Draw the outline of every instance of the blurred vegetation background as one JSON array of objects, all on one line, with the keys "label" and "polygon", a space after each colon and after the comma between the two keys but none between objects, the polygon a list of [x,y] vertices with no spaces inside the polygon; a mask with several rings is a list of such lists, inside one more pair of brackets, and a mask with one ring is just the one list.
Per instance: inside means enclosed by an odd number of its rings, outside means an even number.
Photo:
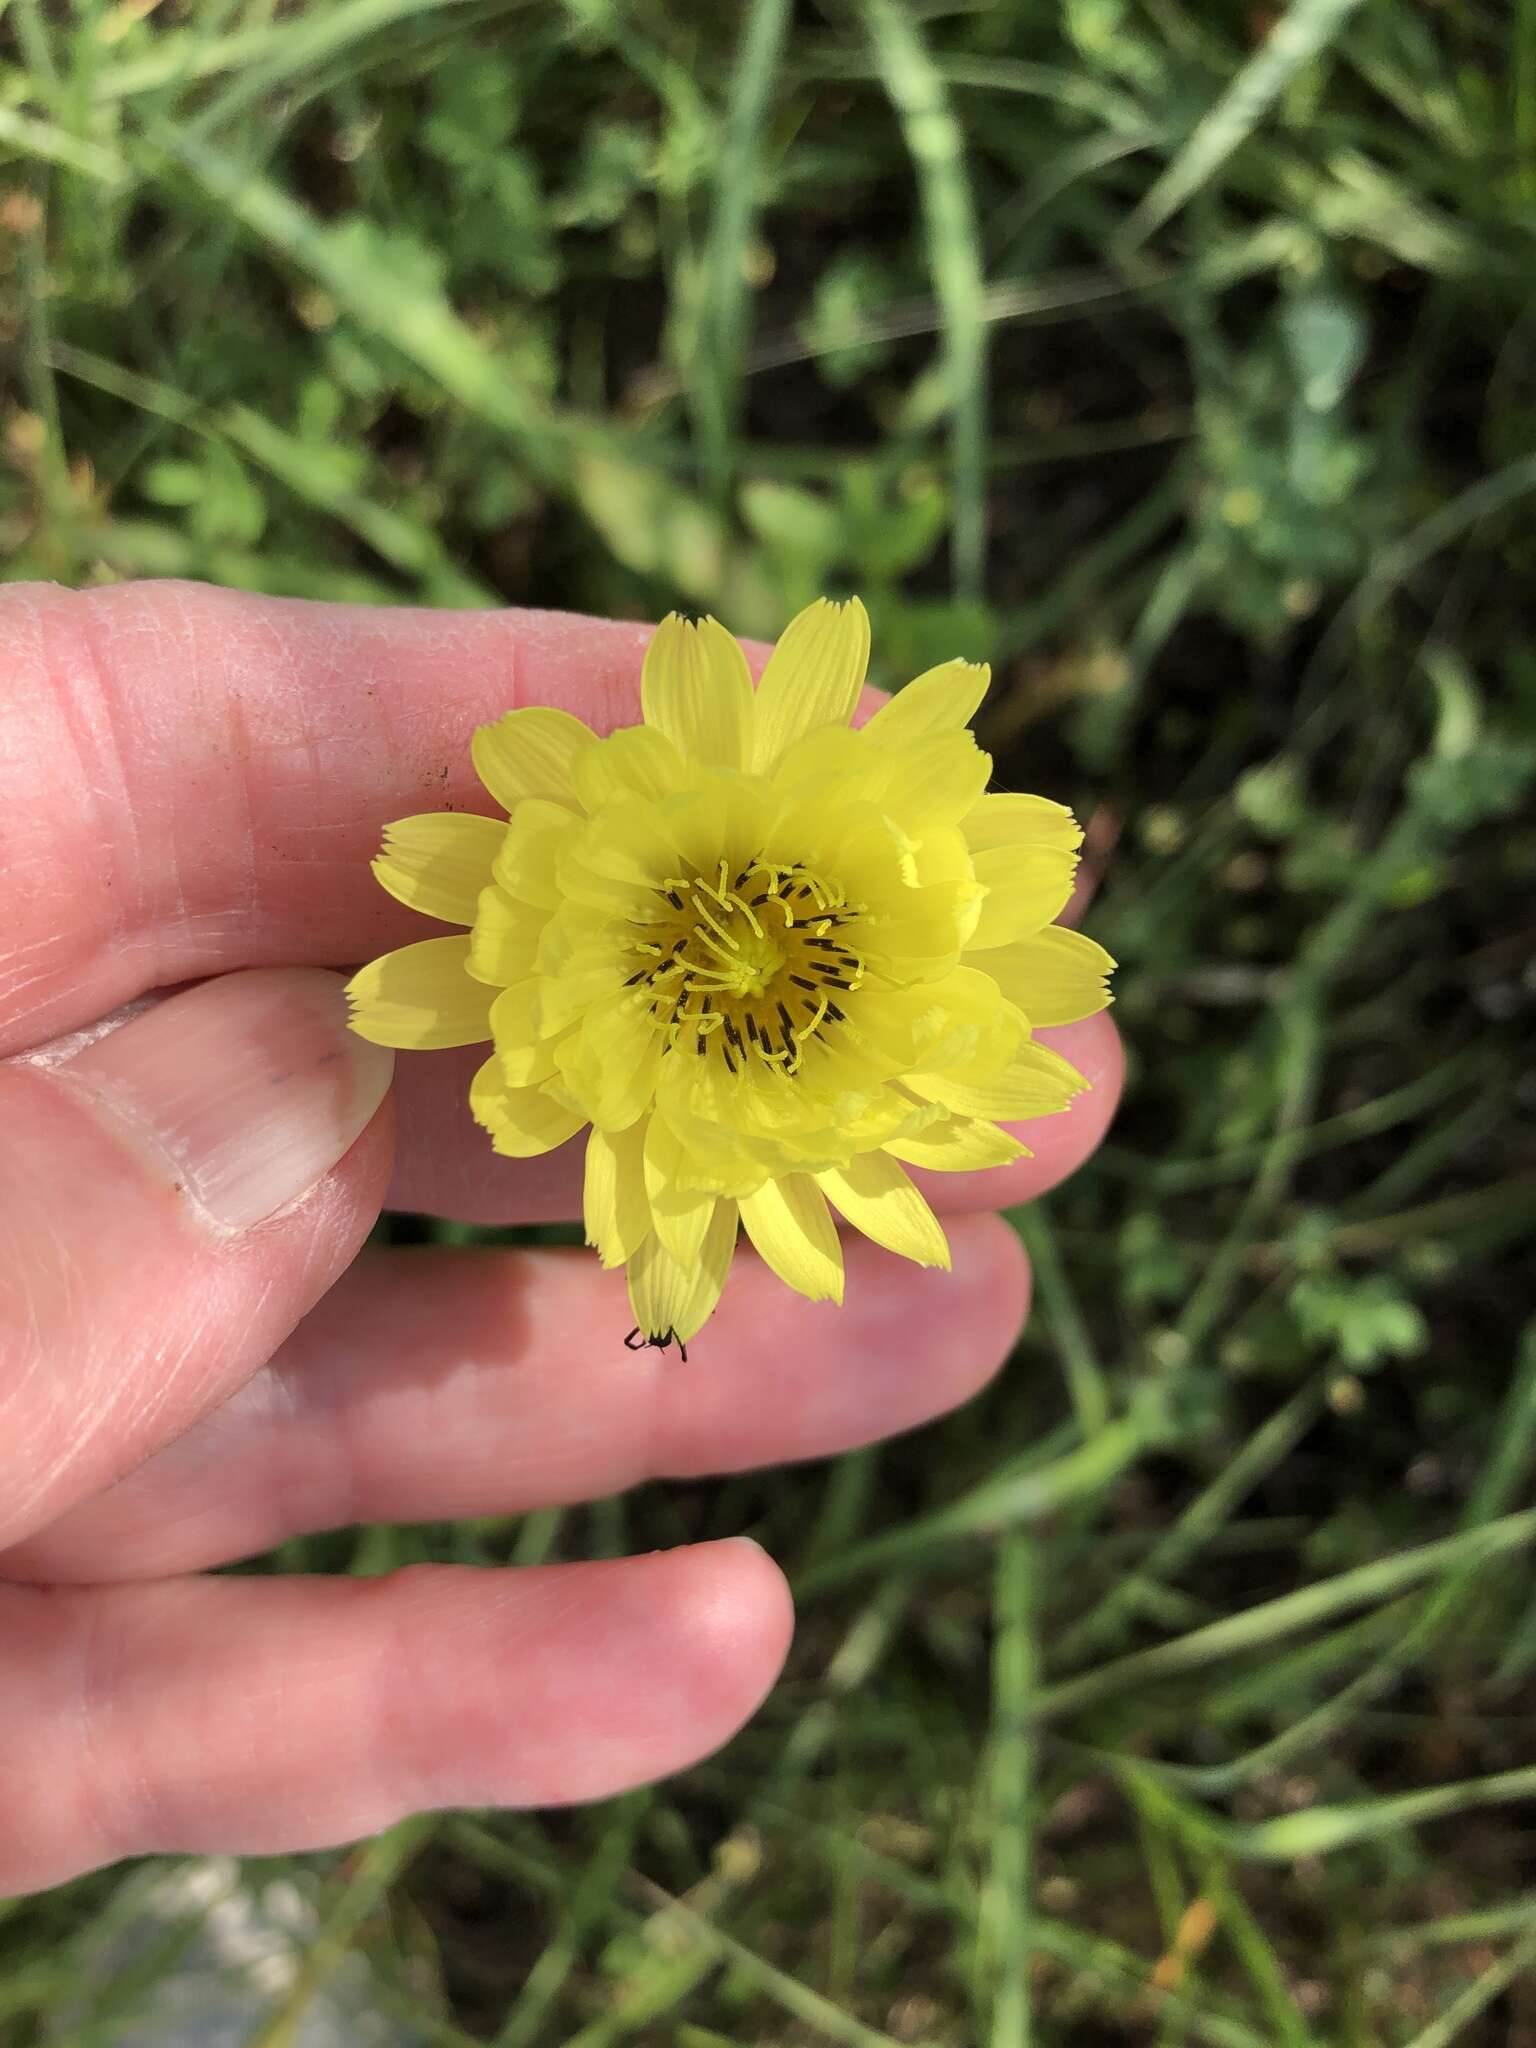
[{"label": "blurred vegetation background", "polygon": [[[1536,2044],[1536,1327],[1532,1315],[1536,570],[1536,7],[1345,0],[1199,7],[1190,0],[743,0],[12,0],[0,9],[0,543],[6,574],[87,582],[148,573],[367,603],[552,604],[648,618],[681,603],[767,637],[815,592],[859,589],[875,614],[880,682],[962,651],[997,667],[986,731],[1001,777],[1074,802],[1104,879],[1088,924],[1118,956],[1132,1071],[1123,1117],[1101,1160],[1019,1224],[1037,1266],[1036,1318],[1004,1380],[948,1425],[839,1462],[504,1522],[357,1531],[290,1547],[277,1564],[370,1571],[418,1558],[578,1557],[752,1529],[795,1577],[802,1625],[789,1678],[728,1753],[665,1787],[572,1815],[432,1818],[346,1854],[249,1867],[245,1883],[304,1903],[251,2048],[298,2044],[313,2003],[358,1967],[409,2038],[449,2048],[757,2048],[757,2044],[1413,2048]],[[115,1871],[0,1911],[0,2045],[126,2041],[209,1910],[206,1883],[103,1970],[163,1870]]]}]

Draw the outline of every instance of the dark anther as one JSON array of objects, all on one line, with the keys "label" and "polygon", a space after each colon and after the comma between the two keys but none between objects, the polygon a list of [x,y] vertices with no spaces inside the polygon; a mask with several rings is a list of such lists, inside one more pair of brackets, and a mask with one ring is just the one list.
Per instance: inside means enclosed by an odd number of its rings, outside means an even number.
[{"label": "dark anther", "polygon": [[696,1052],[698,1056],[702,1057],[706,1054],[707,1048],[707,1040],[705,1035],[700,1033],[696,1040]]},{"label": "dark anther", "polygon": [[646,978],[648,970],[643,969],[630,976],[623,984],[626,988],[635,986]]},{"label": "dark anther", "polygon": [[772,892],[764,891],[751,899],[751,907],[756,908],[766,904],[771,898]]},{"label": "dark anther", "polygon": [[812,979],[798,974],[791,974],[788,979],[795,985],[804,990],[815,991],[817,984]]},{"label": "dark anther", "polygon": [[754,1016],[749,1013],[745,1020],[745,1026],[747,1037],[755,1044],[758,1039],[758,1027]]},{"label": "dark anther", "polygon": [[793,1028],[793,1021],[787,1007],[782,1001],[776,1004],[777,1012],[782,1024],[786,1038],[792,1042]]},{"label": "dark anther", "polygon": [[684,906],[682,897],[677,891],[668,889],[665,893],[666,898],[674,908],[680,911]]},{"label": "dark anther", "polygon": [[729,1047],[722,1047],[722,1056],[729,1072],[733,1077],[739,1072]]},{"label": "dark anther", "polygon": [[827,1008],[826,1015],[832,1022],[839,1023],[845,1021],[845,1013],[836,1005],[829,1002]]}]

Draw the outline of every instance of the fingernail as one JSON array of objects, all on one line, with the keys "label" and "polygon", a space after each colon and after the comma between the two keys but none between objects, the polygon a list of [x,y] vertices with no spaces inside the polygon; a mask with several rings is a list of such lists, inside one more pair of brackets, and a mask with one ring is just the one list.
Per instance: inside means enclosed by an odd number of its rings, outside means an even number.
[{"label": "fingernail", "polygon": [[394,1056],[348,1030],[343,976],[320,969],[261,969],[234,973],[177,994],[81,1051],[61,1069],[112,1109],[130,1133],[162,1154],[184,1191],[222,1226],[247,1229],[301,1197],[338,1163],[372,1118],[390,1084]]}]

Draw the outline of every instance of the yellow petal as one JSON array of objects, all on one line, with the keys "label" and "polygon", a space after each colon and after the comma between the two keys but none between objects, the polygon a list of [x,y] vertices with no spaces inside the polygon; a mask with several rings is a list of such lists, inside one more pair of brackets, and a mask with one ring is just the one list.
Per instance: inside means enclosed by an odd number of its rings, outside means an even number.
[{"label": "yellow petal", "polygon": [[905,889],[900,895],[887,891],[873,906],[859,933],[859,949],[868,963],[886,971],[894,981],[910,981],[946,970],[957,961],[962,948],[975,943],[980,891],[972,880]]},{"label": "yellow petal", "polygon": [[722,858],[733,875],[764,855],[769,798],[755,778],[720,770],[699,769],[692,772],[690,785],[658,801],[635,798],[613,802],[563,843],[557,866],[561,895],[581,912],[594,911],[629,924],[671,919],[673,913],[662,896],[670,878],[700,874],[716,878]]},{"label": "yellow petal", "polygon": [[937,1219],[900,1164],[883,1151],[873,1151],[855,1158],[846,1168],[818,1173],[815,1181],[846,1220],[878,1244],[921,1265],[949,1269],[951,1262],[947,1242]]},{"label": "yellow petal", "polygon": [[847,727],[823,727],[789,743],[772,768],[772,785],[789,800],[819,802],[827,790],[840,787],[845,790],[866,770],[871,749],[862,731]]},{"label": "yellow petal", "polygon": [[677,803],[662,806],[637,799],[613,804],[562,844],[558,870],[561,895],[585,908],[631,922],[658,915],[656,897],[666,878],[685,871],[671,814]]},{"label": "yellow petal", "polygon": [[1039,844],[1072,851],[1081,846],[1083,835],[1070,808],[1040,796],[1012,793],[993,793],[981,797],[963,823],[972,852],[978,853],[995,847]]},{"label": "yellow petal", "polygon": [[[943,826],[925,830],[913,850],[914,880],[918,887],[947,882],[971,881],[973,873],[973,860],[962,830],[955,826]],[[976,894],[976,907],[979,914],[980,890]]]},{"label": "yellow petal", "polygon": [[733,637],[713,617],[692,623],[673,613],[661,622],[647,649],[640,683],[645,724],[665,735],[689,759],[732,769],[751,766],[754,709],[750,674],[744,653]]},{"label": "yellow petal", "polygon": [[756,700],[754,768],[763,773],[772,768],[788,745],[803,734],[823,725],[846,725],[856,705],[868,664],[870,633],[868,617],[861,602],[855,597],[840,605],[821,598],[799,614],[780,637],[759,681]]},{"label": "yellow petal", "polygon": [[550,911],[562,900],[557,874],[561,849],[582,830],[577,814],[548,799],[528,796],[519,805],[506,830],[492,869],[493,877],[512,897]]},{"label": "yellow petal", "polygon": [[735,1249],[738,1205],[732,1200],[718,1202],[696,1260],[687,1267],[680,1266],[653,1233],[628,1261],[629,1296],[638,1325],[649,1338],[670,1337],[688,1343],[712,1313],[724,1285]]},{"label": "yellow petal", "polygon": [[573,762],[596,737],[586,725],[568,713],[548,707],[529,707],[508,713],[496,723],[477,728],[472,741],[472,763],[483,784],[510,814],[528,797],[538,797],[575,809],[578,803],[572,781]]},{"label": "yellow petal", "polygon": [[1030,1156],[1026,1147],[996,1125],[982,1120],[952,1116],[910,1136],[887,1139],[884,1149],[907,1164],[933,1171],[973,1171],[1004,1165],[1020,1157]]},{"label": "yellow petal", "polygon": [[843,1299],[844,1272],[841,1245],[824,1196],[808,1174],[794,1173],[768,1182],[740,1202],[741,1218],[749,1238],[766,1264],[789,1286],[813,1301]]},{"label": "yellow petal", "polygon": [[470,940],[467,934],[424,941],[382,956],[361,969],[346,986],[353,1030],[371,1042],[398,1048],[431,1049],[482,1042],[491,1036],[489,1017],[491,998],[487,987],[467,974]]},{"label": "yellow petal", "polygon": [[861,1052],[883,1063],[877,1071],[893,1073],[902,1068],[966,1069],[979,1058],[990,1072],[1005,1063],[1025,1029],[1023,1020],[1006,1004],[989,975],[961,966],[940,978],[902,990],[871,985],[846,998],[847,1035],[859,1043]]},{"label": "yellow petal", "polygon": [[[991,757],[979,749],[969,732],[929,734],[907,744],[882,750],[875,758],[883,763],[877,799],[907,833],[917,835],[958,823],[975,807],[991,774]],[[849,794],[863,794],[856,785]]]},{"label": "yellow petal", "polygon": [[556,1046],[555,1057],[570,1092],[596,1127],[611,1130],[625,1129],[651,1108],[661,1063],[662,1039],[643,997],[633,990],[621,989],[593,1001],[582,1016],[579,1029]]},{"label": "yellow petal", "polygon": [[622,987],[633,964],[607,935],[558,958],[560,947],[547,943],[541,948],[539,965],[541,983],[540,1024],[546,1035],[558,1035],[573,1023],[578,1023],[590,1005]]},{"label": "yellow petal", "polygon": [[490,1011],[491,1032],[507,1083],[513,1088],[528,1087],[550,1078],[556,1071],[552,1048],[542,1035],[538,981],[526,980],[505,989],[495,998]]},{"label": "yellow petal", "polygon": [[504,1156],[523,1158],[539,1156],[560,1145],[580,1130],[587,1119],[538,1087],[513,1088],[505,1081],[499,1058],[495,1054],[479,1068],[470,1085],[469,1099],[472,1115],[491,1134],[494,1151]]},{"label": "yellow petal", "polygon": [[1019,1047],[1006,1067],[990,1080],[939,1073],[913,1073],[903,1077],[903,1085],[918,1095],[939,1103],[958,1115],[1009,1121],[1020,1121],[1066,1110],[1073,1098],[1088,1087],[1086,1079],[1061,1056],[1038,1042],[1027,1042]]},{"label": "yellow petal", "polygon": [[644,1185],[643,1156],[647,1120],[641,1119],[623,1131],[609,1132],[593,1129],[586,1146],[583,1208],[587,1239],[598,1249],[602,1265],[612,1268],[632,1257],[651,1229],[651,1216]]},{"label": "yellow petal", "polygon": [[586,749],[574,766],[574,781],[579,796],[589,813],[614,800],[636,797],[660,798],[683,786],[686,768],[679,750],[665,734],[647,725],[624,729]]},{"label": "yellow petal", "polygon": [[1106,980],[1116,963],[1103,947],[1079,931],[1053,924],[1029,937],[988,951],[980,966],[996,979],[1004,995],[1024,1012],[1031,1024],[1048,1027],[1076,1022],[1103,1011],[1112,999]]},{"label": "yellow petal", "polygon": [[434,813],[411,816],[385,826],[382,854],[372,862],[372,872],[383,887],[400,901],[426,915],[466,927],[475,923],[478,894],[486,885],[507,828],[503,821],[469,815]]},{"label": "yellow petal", "polygon": [[907,684],[865,724],[864,730],[884,743],[910,740],[969,726],[986,693],[990,679],[989,666],[956,659],[928,670]]},{"label": "yellow petal", "polygon": [[846,1057],[866,1065],[871,1079],[879,1081],[911,1067],[927,1057],[947,1029],[947,1014],[932,993],[932,983],[907,988],[888,988],[875,984],[843,998],[845,1021],[826,1048],[828,1056],[846,1048]]},{"label": "yellow petal", "polygon": [[649,1120],[643,1155],[644,1184],[655,1234],[672,1258],[685,1268],[694,1264],[713,1216],[717,1200],[716,1191],[678,1185],[677,1175],[686,1163],[682,1146],[663,1115],[653,1115]]},{"label": "yellow petal", "polygon": [[508,895],[500,885],[493,883],[480,892],[470,942],[468,972],[489,985],[508,986],[533,974],[541,938],[551,915],[547,907],[526,904]]},{"label": "yellow petal", "polygon": [[974,856],[975,879],[987,888],[975,927],[966,941],[967,950],[982,950],[1006,945],[1039,932],[1058,917],[1070,898],[1077,864],[1077,853],[1056,846],[1015,844],[982,851]]},{"label": "yellow petal", "polygon": [[833,727],[813,731],[792,742],[772,769],[772,782],[797,809],[789,813],[790,830],[810,808],[835,795],[841,813],[853,804],[870,807],[876,814],[892,813],[904,835],[956,825],[974,811],[991,773],[991,762],[968,731],[944,732],[877,744],[870,728]]},{"label": "yellow petal", "polygon": [[[729,1128],[720,1116],[727,1113],[723,1074],[701,1077],[696,1070],[711,1063],[689,1056],[672,1055],[661,1062],[657,1082],[657,1102],[682,1141],[699,1174],[723,1194],[738,1195],[754,1187],[781,1162],[763,1157],[764,1145],[760,1132]],[[788,1093],[794,1084],[780,1077],[781,1086]]]},{"label": "yellow petal", "polygon": [[947,1113],[938,1105],[916,1098],[897,1085],[888,1084],[879,1091],[865,1111],[840,1123],[839,1130],[846,1142],[836,1155],[817,1162],[817,1168],[846,1165],[847,1160],[864,1152],[884,1148],[892,1138],[917,1135],[929,1126],[943,1121]]}]

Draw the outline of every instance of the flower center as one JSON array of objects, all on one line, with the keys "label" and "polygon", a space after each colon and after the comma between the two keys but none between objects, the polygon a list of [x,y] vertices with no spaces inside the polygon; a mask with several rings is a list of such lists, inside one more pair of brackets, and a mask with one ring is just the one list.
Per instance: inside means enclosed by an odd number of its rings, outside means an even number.
[{"label": "flower center", "polygon": [[791,1074],[799,1067],[806,1043],[846,1019],[837,997],[862,985],[866,967],[854,941],[863,906],[849,905],[842,891],[800,864],[786,865],[757,860],[733,877],[724,858],[715,877],[668,877],[661,887],[661,917],[643,927],[632,948],[640,964],[625,984],[640,991],[665,1035],[665,1051],[690,1042],[699,1058],[719,1057],[733,1076],[757,1060]]}]

